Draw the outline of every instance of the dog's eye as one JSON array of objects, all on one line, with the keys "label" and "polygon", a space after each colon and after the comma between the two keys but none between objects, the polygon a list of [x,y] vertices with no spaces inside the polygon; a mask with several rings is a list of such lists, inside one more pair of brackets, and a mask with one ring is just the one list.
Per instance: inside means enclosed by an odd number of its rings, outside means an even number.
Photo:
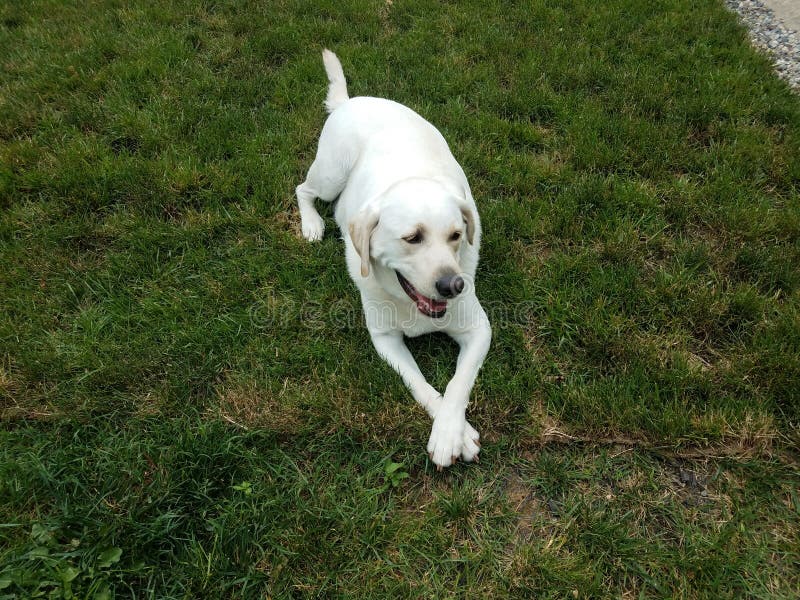
[{"label": "dog's eye", "polygon": [[450,236],[450,241],[457,241],[459,240],[461,236],[461,232],[457,231]]},{"label": "dog's eye", "polygon": [[421,243],[423,239],[422,234],[418,231],[413,234],[414,235],[404,237],[403,239],[408,243],[413,244],[417,244]]}]

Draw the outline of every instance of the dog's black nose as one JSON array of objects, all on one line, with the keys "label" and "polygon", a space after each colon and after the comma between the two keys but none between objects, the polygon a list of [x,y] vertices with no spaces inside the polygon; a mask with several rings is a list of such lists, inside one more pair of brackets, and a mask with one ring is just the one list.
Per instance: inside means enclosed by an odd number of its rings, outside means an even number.
[{"label": "dog's black nose", "polygon": [[445,298],[451,298],[456,296],[462,292],[465,284],[463,278],[459,275],[447,275],[437,280],[435,285],[438,292]]}]

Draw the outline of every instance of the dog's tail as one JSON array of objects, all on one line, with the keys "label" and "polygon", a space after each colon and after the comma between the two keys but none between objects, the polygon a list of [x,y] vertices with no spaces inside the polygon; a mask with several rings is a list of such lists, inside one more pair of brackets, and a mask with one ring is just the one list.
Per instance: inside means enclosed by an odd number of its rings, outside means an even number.
[{"label": "dog's tail", "polygon": [[349,99],[346,85],[346,81],[341,64],[337,56],[328,49],[324,49],[322,55],[325,68],[329,81],[329,87],[325,105],[327,112],[331,112]]}]

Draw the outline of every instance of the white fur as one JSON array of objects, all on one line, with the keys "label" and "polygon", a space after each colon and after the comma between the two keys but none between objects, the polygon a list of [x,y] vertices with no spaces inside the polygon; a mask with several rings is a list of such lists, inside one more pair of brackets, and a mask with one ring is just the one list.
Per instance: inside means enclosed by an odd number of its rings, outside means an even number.
[{"label": "white fur", "polygon": [[[367,97],[349,98],[342,68],[336,55],[325,49],[323,59],[330,83],[325,105],[331,113],[322,130],[317,154],[305,181],[296,190],[303,234],[310,242],[322,238],[325,224],[314,207],[314,198],[330,202],[339,198],[334,214],[344,240],[349,273],[360,290],[367,326],[377,352],[398,372],[413,395],[434,419],[427,450],[437,467],[449,466],[456,460],[475,461],[479,452],[478,433],[466,420],[465,413],[472,387],[489,347],[492,332],[487,318],[475,294],[474,281],[481,235],[480,219],[465,176],[438,130],[411,109],[390,100]],[[403,341],[403,335],[411,337],[434,331],[444,331],[456,340],[461,348],[456,371],[442,395],[428,384]],[[424,296],[440,299],[434,283],[442,273],[460,273],[468,283],[463,292],[447,302],[447,312],[443,318],[431,318],[422,313],[397,282],[397,270]],[[403,239],[418,230],[426,232],[421,243],[411,243]],[[460,240],[452,240],[454,233],[461,234]]]},{"label": "white fur", "polygon": [[322,52],[325,69],[329,79],[329,88],[325,104],[326,108],[329,113],[349,99],[346,86],[346,81],[341,64],[335,54],[326,49]]}]

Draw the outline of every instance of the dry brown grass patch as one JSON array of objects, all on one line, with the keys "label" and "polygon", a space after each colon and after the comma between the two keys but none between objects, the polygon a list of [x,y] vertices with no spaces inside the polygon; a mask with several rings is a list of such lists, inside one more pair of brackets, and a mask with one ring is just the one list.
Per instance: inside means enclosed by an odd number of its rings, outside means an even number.
[{"label": "dry brown grass patch", "polygon": [[771,457],[776,442],[780,436],[776,425],[771,416],[760,414],[748,414],[742,423],[737,426],[729,425],[724,416],[711,412],[695,417],[694,422],[698,430],[723,429],[720,441],[713,443],[686,440],[664,443],[644,436],[626,435],[612,431],[605,435],[593,435],[571,430],[547,414],[537,416],[541,432],[538,438],[531,438],[532,447],[542,447],[548,445],[565,445],[578,444],[592,446],[611,446],[622,448],[618,454],[633,448],[645,450],[661,456],[669,457],[702,459],[707,458],[738,458]]},{"label": "dry brown grass patch", "polygon": [[302,239],[301,221],[298,209],[294,206],[291,210],[283,212],[279,212],[275,214],[274,219],[281,229],[288,231],[298,239]]},{"label": "dry brown grass patch", "polygon": [[286,380],[282,391],[275,393],[252,382],[237,384],[227,384],[217,388],[217,403],[208,409],[210,415],[244,429],[261,428],[281,433],[294,433],[302,429],[308,418],[304,411],[298,405],[298,400],[302,398],[301,385]]},{"label": "dry brown grass patch", "polygon": [[9,365],[0,365],[0,421],[11,421],[19,419],[28,419],[45,420],[54,418],[61,415],[61,411],[47,400],[54,396],[54,386],[43,384],[32,385],[25,381],[18,373],[14,373]]}]

